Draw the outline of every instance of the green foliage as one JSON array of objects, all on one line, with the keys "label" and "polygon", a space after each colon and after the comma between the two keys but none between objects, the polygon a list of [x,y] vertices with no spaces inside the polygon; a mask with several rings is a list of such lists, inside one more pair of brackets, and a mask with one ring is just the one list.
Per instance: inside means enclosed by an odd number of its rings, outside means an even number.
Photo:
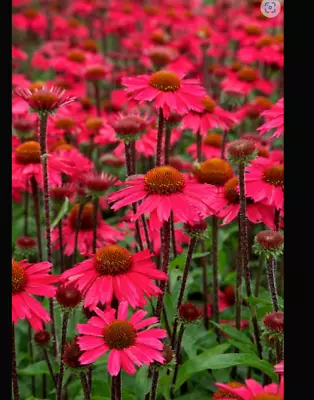
[{"label": "green foliage", "polygon": [[238,353],[240,354],[219,354],[227,350],[231,346],[228,344],[224,344],[218,346],[203,353],[195,358],[182,365],[180,368],[176,385],[176,390],[192,375],[197,372],[210,369],[218,369],[229,368],[234,366],[243,365],[256,368],[268,375],[273,381],[277,381],[277,377],[273,370],[273,366],[269,363],[267,361],[261,360],[256,356],[252,354]]}]

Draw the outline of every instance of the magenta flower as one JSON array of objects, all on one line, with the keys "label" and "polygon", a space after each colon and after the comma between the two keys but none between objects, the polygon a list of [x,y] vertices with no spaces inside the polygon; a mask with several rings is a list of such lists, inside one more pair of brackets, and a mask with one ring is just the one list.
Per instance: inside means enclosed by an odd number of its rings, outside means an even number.
[{"label": "magenta flower", "polygon": [[90,319],[87,324],[77,324],[78,331],[82,336],[77,339],[80,349],[84,352],[79,360],[83,366],[93,362],[108,351],[110,351],[108,361],[108,371],[111,376],[117,376],[122,368],[129,374],[133,375],[136,371],[135,365],[140,366],[144,364],[149,365],[155,361],[162,364],[164,360],[162,353],[163,345],[160,339],[165,338],[167,335],[165,330],[159,328],[143,329],[158,322],[156,317],[144,319],[147,312],[142,310],[136,312],[127,320],[128,306],[127,302],[120,302],[116,318],[114,309],[110,309],[104,312],[97,308],[95,310],[97,316]]},{"label": "magenta flower", "polygon": [[48,313],[44,308],[32,295],[45,296],[52,298],[55,296],[56,288],[52,284],[59,281],[59,277],[49,274],[52,264],[47,262],[42,262],[34,264],[29,264],[26,260],[20,261],[16,261],[12,260],[12,322],[16,324],[19,319],[27,319],[34,330],[37,331],[43,329],[43,323],[46,323],[50,321],[50,317]]},{"label": "magenta flower", "polygon": [[126,77],[122,79],[122,84],[126,87],[125,91],[130,94],[130,99],[137,100],[140,104],[146,101],[153,102],[156,109],[161,108],[166,118],[170,115],[171,111],[174,111],[181,115],[186,114],[189,110],[198,111],[202,111],[203,107],[200,101],[206,94],[205,89],[201,87],[197,79],[183,79],[186,74],[169,71],[157,71],[151,75],[142,75],[134,77]]}]

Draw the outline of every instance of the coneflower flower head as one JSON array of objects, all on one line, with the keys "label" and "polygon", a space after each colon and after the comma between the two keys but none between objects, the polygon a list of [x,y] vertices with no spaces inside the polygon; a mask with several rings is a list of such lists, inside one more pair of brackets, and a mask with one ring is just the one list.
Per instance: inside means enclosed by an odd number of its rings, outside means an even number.
[{"label": "coneflower flower head", "polygon": [[35,112],[39,114],[53,114],[61,107],[73,102],[77,99],[72,96],[67,96],[65,90],[53,86],[49,88],[45,86],[41,86],[40,88],[36,88],[32,90],[25,88],[18,88],[13,92],[20,97],[28,103],[32,112]]}]

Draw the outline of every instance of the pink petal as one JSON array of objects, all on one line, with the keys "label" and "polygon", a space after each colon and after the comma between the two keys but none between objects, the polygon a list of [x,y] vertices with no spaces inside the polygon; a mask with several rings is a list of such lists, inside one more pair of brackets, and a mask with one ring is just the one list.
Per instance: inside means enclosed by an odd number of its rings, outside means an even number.
[{"label": "pink petal", "polygon": [[111,376],[117,376],[120,371],[121,368],[120,351],[115,349],[112,349],[109,355],[108,362],[108,372],[109,372]]}]

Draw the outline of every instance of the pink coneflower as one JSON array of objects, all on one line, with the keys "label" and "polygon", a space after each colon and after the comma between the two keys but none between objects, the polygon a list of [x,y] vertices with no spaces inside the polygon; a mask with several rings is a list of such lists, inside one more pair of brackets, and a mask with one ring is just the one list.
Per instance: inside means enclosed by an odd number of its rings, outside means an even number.
[{"label": "pink coneflower", "polygon": [[266,95],[270,95],[274,90],[274,84],[269,81],[264,79],[260,76],[260,72],[256,69],[249,67],[245,66],[240,69],[235,75],[227,78],[221,82],[221,86],[224,91],[232,91],[240,93],[247,95],[254,90],[258,90]]},{"label": "pink coneflower", "polygon": [[[84,253],[91,253],[93,246],[93,204],[88,203],[84,205],[81,217],[80,228],[78,232],[78,244],[77,244],[79,252]],[[79,209],[79,205],[77,203],[72,209],[68,218],[63,220],[62,231],[63,237],[67,239],[65,245],[64,254],[69,256],[69,255],[73,254],[75,246],[76,228]],[[98,212],[97,227],[97,237],[96,246],[100,247],[107,244],[111,244],[124,239],[123,233],[110,225],[103,221],[100,211]],[[55,241],[54,249],[59,249],[59,231],[57,228],[52,231],[51,235],[53,244]]]},{"label": "pink coneflower", "polygon": [[[210,133],[205,137],[203,139],[202,148],[202,152],[204,155],[206,159],[217,158],[221,157],[221,151],[223,139],[222,135],[217,133]],[[187,148],[187,152],[192,155],[192,156],[195,160],[197,157],[197,145],[194,143]]]},{"label": "pink coneflower", "polygon": [[263,387],[260,383],[252,379],[246,379],[245,382],[246,386],[244,387],[233,388],[227,384],[217,383],[216,384],[217,387],[224,389],[228,392],[235,395],[234,399],[253,400],[284,400],[284,381],[282,378],[279,385],[274,383],[267,385]]},{"label": "pink coneflower", "polygon": [[26,182],[24,181],[19,180],[16,176],[13,180],[12,178],[12,197],[13,201],[15,201],[19,203],[22,201],[22,190],[24,191],[26,188]]},{"label": "pink coneflower", "polygon": [[[238,215],[240,210],[239,193],[238,177],[233,177],[225,183],[223,191],[217,191],[215,198],[211,204],[211,206],[216,212],[218,217],[223,219],[223,226],[233,221]],[[271,229],[274,229],[274,210],[271,206],[255,201],[249,197],[247,197],[246,202],[247,206],[246,213],[248,220],[255,224],[262,222]]]},{"label": "pink coneflower", "polygon": [[269,155],[269,159],[275,162],[277,162],[283,164],[284,162],[284,153],[282,149],[275,149],[271,151],[270,151]]},{"label": "pink coneflower", "polygon": [[184,171],[185,172],[189,172],[192,170],[192,166],[191,162],[180,157],[181,156],[173,155],[175,156],[170,156],[169,161],[169,165],[173,167],[178,170]]},{"label": "pink coneflower", "polygon": [[[14,88],[23,87],[27,87],[30,85],[30,81],[28,80],[24,74],[14,74],[13,72],[12,77],[12,87]],[[13,104],[17,102],[21,102],[25,107],[26,105],[26,112],[28,111],[28,107],[26,103],[19,98],[17,99],[13,91],[12,102]],[[12,114],[14,114],[14,110],[12,110]]]},{"label": "pink coneflower", "polygon": [[81,127],[82,129],[77,139],[78,139],[79,144],[84,143],[91,143],[103,145],[113,143],[117,141],[114,130],[109,124],[105,118],[89,116],[86,119],[85,124]]},{"label": "pink coneflower", "polygon": [[154,69],[151,67],[155,67],[157,69],[164,68],[173,60],[178,57],[178,52],[173,48],[169,46],[154,46],[148,48],[144,53],[144,55],[141,60],[143,65],[150,69]]},{"label": "pink coneflower", "polygon": [[218,128],[222,129],[223,131],[228,130],[237,123],[237,120],[233,114],[229,112],[222,109],[221,107],[217,106],[215,101],[209,96],[205,96],[201,101],[203,105],[203,111],[199,112],[190,112],[183,118],[182,123],[182,129],[191,129],[194,134],[198,132],[203,136],[207,135],[208,131],[213,129]]},{"label": "pink coneflower", "polygon": [[256,119],[260,117],[261,113],[271,108],[272,107],[272,103],[267,97],[261,96],[257,96],[251,100],[250,101],[250,102],[246,104],[237,110],[235,114],[238,119],[242,121],[246,118],[248,118],[252,120]]},{"label": "pink coneflower", "polygon": [[116,202],[111,208],[116,210],[140,200],[143,200],[134,216],[134,220],[138,219],[141,215],[150,213],[150,220],[153,228],[158,229],[164,221],[168,221],[172,210],[176,222],[189,222],[198,221],[201,217],[210,213],[210,209],[205,200],[212,196],[213,188],[208,185],[203,185],[196,182],[178,171],[175,168],[168,166],[155,167],[144,175],[139,175],[132,177],[124,184],[128,186],[109,196],[109,203]]},{"label": "pink coneflower", "polygon": [[34,299],[32,295],[45,296],[53,298],[55,296],[56,288],[52,284],[59,281],[58,277],[49,274],[51,270],[52,264],[47,262],[42,262],[34,264],[29,264],[26,260],[20,261],[16,261],[12,260],[12,319],[13,323],[17,323],[19,319],[27,319],[34,330],[39,332],[43,327],[43,323],[49,322],[50,318],[48,313],[38,301]]},{"label": "pink coneflower", "polygon": [[174,111],[181,115],[186,113],[190,110],[197,111],[201,111],[203,107],[200,101],[206,94],[205,89],[201,87],[197,79],[184,79],[185,74],[168,71],[157,71],[151,75],[142,75],[134,77],[126,77],[122,79],[122,84],[126,87],[125,91],[130,94],[130,98],[139,101],[140,104],[146,101],[153,102],[156,109],[162,108],[165,117],[168,117],[172,111]]},{"label": "pink coneflower", "polygon": [[278,209],[282,209],[284,200],[283,196],[284,184],[284,165],[270,160],[263,157],[258,157],[256,160],[252,161],[251,165],[246,168],[246,192],[247,196],[252,198],[256,202],[262,201],[269,205],[273,205]]},{"label": "pink coneflower", "polygon": [[94,54],[85,52],[81,49],[77,48],[71,48],[64,56],[63,54],[53,58],[50,63],[50,66],[58,72],[62,72],[67,75],[79,77],[83,77],[87,66],[90,65],[96,65],[103,64],[105,58],[100,54]]},{"label": "pink coneflower", "polygon": [[82,180],[82,175],[87,173],[91,171],[93,167],[93,162],[83,155],[79,150],[72,146],[68,144],[59,144],[54,150],[54,154],[56,154],[62,162],[68,165],[72,169],[72,173],[71,177],[72,181]]},{"label": "pink coneflower", "polygon": [[56,111],[59,107],[64,106],[71,103],[76,100],[75,97],[65,95],[65,91],[59,88],[54,87],[46,88],[44,85],[40,88],[36,88],[32,90],[24,88],[19,88],[14,91],[15,94],[20,97],[24,100],[29,104],[30,108],[36,112],[43,112],[52,113]]},{"label": "pink coneflower", "polygon": [[15,46],[12,46],[12,69],[18,68],[21,63],[22,62],[26,60],[28,56],[24,51]]},{"label": "pink coneflower", "polygon": [[284,362],[282,359],[282,361],[274,366],[274,368],[275,372],[283,376],[284,374]]},{"label": "pink coneflower", "polygon": [[167,335],[165,330],[158,328],[144,329],[158,322],[156,317],[144,319],[147,312],[142,310],[136,312],[127,320],[128,305],[127,302],[120,302],[116,318],[114,309],[103,312],[98,308],[94,309],[98,316],[90,318],[87,324],[77,324],[77,330],[82,336],[78,337],[78,343],[80,348],[84,353],[79,360],[83,365],[88,364],[93,362],[109,350],[108,367],[108,372],[113,376],[117,376],[122,367],[129,375],[133,375],[136,371],[135,365],[140,366],[144,364],[148,365],[156,361],[163,364],[165,360],[162,354],[163,345],[160,339],[165,338]]},{"label": "pink coneflower", "polygon": [[100,195],[100,194],[104,194],[109,188],[113,186],[113,184],[117,181],[117,177],[113,176],[113,175],[102,172],[100,175],[94,172],[90,172],[83,177],[83,180],[87,190],[92,193]]},{"label": "pink coneflower", "polygon": [[271,132],[274,129],[273,135],[272,133],[271,138],[277,138],[283,135],[284,131],[284,100],[282,97],[271,109],[266,111],[260,115],[265,118],[266,122],[261,126],[257,129],[260,135]]},{"label": "pink coneflower", "polygon": [[[230,307],[230,305],[227,301],[224,292],[221,291],[220,290],[218,295],[219,297],[219,312],[221,312],[225,310],[226,308]],[[212,300],[210,297],[210,295],[206,295],[208,296],[209,304],[207,305],[207,309],[208,317],[211,317],[213,313]],[[201,313],[202,316],[204,312],[204,306],[200,306],[199,309],[199,310]]]},{"label": "pink coneflower", "polygon": [[150,253],[148,249],[132,254],[123,247],[116,245],[110,245],[108,246],[99,248],[94,256],[78,264],[62,274],[61,278],[70,283],[75,283],[84,296],[84,307],[93,310],[99,302],[102,304],[110,304],[114,296],[120,301],[127,301],[133,308],[138,307],[143,307],[146,303],[145,295],[150,298],[152,296],[156,296],[162,292],[154,283],[152,279],[166,280],[167,276],[164,272],[157,270],[156,265],[152,262]]},{"label": "pink coneflower", "polygon": [[47,24],[47,17],[42,13],[38,9],[29,7],[24,9],[22,13],[16,13],[12,15],[12,26],[18,30],[25,31],[31,31],[37,34],[42,36],[44,34]]},{"label": "pink coneflower", "polygon": [[55,185],[51,185],[50,190],[50,195],[51,199],[57,202],[63,202],[67,197],[72,203],[75,199],[76,191],[76,185],[73,183],[60,183],[62,184]]},{"label": "pink coneflower", "polygon": [[[40,155],[40,144],[35,141],[28,141],[23,143],[16,148],[12,155],[12,178],[26,181],[33,177],[41,187],[43,182],[42,173],[42,167]],[[61,174],[63,173],[68,175],[72,174],[73,170],[64,160],[55,154],[51,154],[48,158],[49,178],[51,184],[56,185],[61,184]]]},{"label": "pink coneflower", "polygon": [[138,139],[145,131],[148,125],[152,122],[152,118],[148,119],[148,115],[142,115],[138,112],[134,112],[128,113],[120,113],[115,116],[115,118],[112,118],[112,125],[115,131],[117,137],[122,140],[131,140]]}]

